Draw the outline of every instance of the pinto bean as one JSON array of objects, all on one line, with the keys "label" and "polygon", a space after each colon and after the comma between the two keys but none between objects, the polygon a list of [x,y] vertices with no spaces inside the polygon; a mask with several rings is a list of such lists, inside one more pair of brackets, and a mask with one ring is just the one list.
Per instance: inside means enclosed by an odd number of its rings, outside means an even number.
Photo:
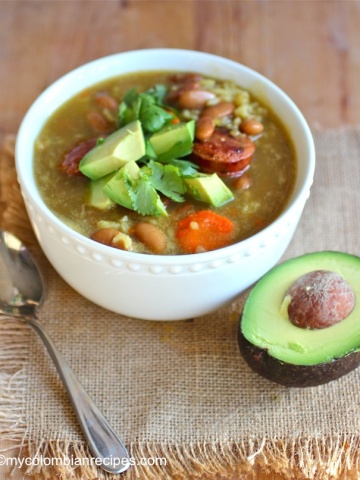
[{"label": "pinto bean", "polygon": [[205,108],[201,114],[202,117],[219,118],[229,115],[232,113],[235,107],[233,103],[229,102],[221,102],[217,104],[206,108]]},{"label": "pinto bean", "polygon": [[132,231],[137,238],[147,247],[154,253],[159,254],[163,253],[166,247],[166,239],[165,235],[162,230],[158,227],[150,223],[144,222],[140,222],[133,227]]},{"label": "pinto bean", "polygon": [[132,250],[132,245],[131,238],[127,235],[114,228],[103,228],[96,231],[92,233],[91,238],[96,241],[103,244],[123,250]]},{"label": "pinto bean", "polygon": [[170,76],[170,80],[175,83],[185,84],[186,83],[199,82],[203,78],[200,74],[194,73],[178,73],[180,74],[175,74]]},{"label": "pinto bean", "polygon": [[116,99],[106,92],[97,92],[95,98],[95,103],[100,107],[105,108],[116,111],[118,109],[118,105],[119,105]]},{"label": "pinto bean", "polygon": [[109,129],[109,125],[107,121],[102,114],[96,111],[92,111],[88,113],[87,118],[87,119],[92,127],[96,130],[103,132]]},{"label": "pinto bean", "polygon": [[236,179],[233,185],[234,188],[240,190],[242,190],[249,189],[252,183],[251,179],[249,175],[245,173],[245,174]]},{"label": "pinto bean", "polygon": [[189,81],[179,86],[176,90],[172,90],[168,93],[167,97],[167,101],[171,103],[174,103],[178,101],[178,100],[185,92],[194,90],[198,90],[201,84],[195,81]]},{"label": "pinto bean", "polygon": [[178,103],[180,108],[189,109],[200,109],[204,107],[209,100],[215,98],[215,94],[211,92],[204,90],[193,89],[191,90],[187,90],[179,96]]},{"label": "pinto bean", "polygon": [[197,120],[196,125],[195,132],[195,136],[198,140],[203,141],[207,139],[213,134],[215,127],[215,125],[213,119],[209,117],[201,117]]},{"label": "pinto bean", "polygon": [[246,134],[250,136],[257,135],[261,133],[263,131],[264,127],[262,123],[253,119],[249,118],[248,119],[244,119],[241,123],[239,128],[241,132]]}]

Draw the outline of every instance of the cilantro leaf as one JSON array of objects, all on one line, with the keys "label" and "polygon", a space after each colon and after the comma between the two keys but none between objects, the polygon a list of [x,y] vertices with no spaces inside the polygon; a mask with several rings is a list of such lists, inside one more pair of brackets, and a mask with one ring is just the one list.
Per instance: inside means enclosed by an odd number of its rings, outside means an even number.
[{"label": "cilantro leaf", "polygon": [[148,164],[148,168],[151,173],[149,176],[149,180],[155,189],[157,190],[174,201],[179,202],[185,201],[183,195],[185,194],[186,190],[185,184],[180,176],[177,168],[171,165],[167,164],[161,164],[157,162],[151,161]]},{"label": "cilantro leaf", "polygon": [[126,92],[123,98],[123,100],[126,104],[130,105],[136,100],[137,100],[139,94],[138,93],[135,87],[132,87],[131,89]]},{"label": "cilantro leaf", "polygon": [[143,93],[139,95],[141,102],[140,110],[139,114],[139,118],[142,124],[144,131],[152,133],[157,131],[161,129],[166,123],[172,120],[173,115],[168,112],[163,108],[156,104],[156,99],[152,96],[147,93]]},{"label": "cilantro leaf", "polygon": [[133,178],[126,184],[129,196],[131,200],[133,210],[143,215],[152,215],[156,216],[163,215],[167,215],[166,210],[160,198],[158,193],[152,184],[150,179],[152,172],[146,165],[139,170],[139,177]]},{"label": "cilantro leaf", "polygon": [[156,104],[160,106],[164,105],[164,101],[167,93],[167,89],[165,85],[161,84],[158,84],[148,89],[147,92],[148,93],[155,99]]},{"label": "cilantro leaf", "polygon": [[141,101],[137,92],[135,88],[134,88],[129,91],[125,95],[122,102],[120,103],[119,108],[118,115],[120,126],[125,125],[135,120],[139,119],[139,114],[141,105]]},{"label": "cilantro leaf", "polygon": [[131,199],[133,203],[133,207],[135,211],[143,215],[159,215],[158,206],[157,208],[158,200],[158,195],[156,191],[151,184],[151,183],[141,178],[132,183],[132,188],[129,189],[129,194]]},{"label": "cilantro leaf", "polygon": [[165,110],[157,105],[152,105],[148,104],[141,107],[140,114],[140,120],[142,124],[144,131],[152,133],[158,131],[167,123],[172,120],[173,116]]},{"label": "cilantro leaf", "polygon": [[134,87],[125,94],[121,103],[120,103],[118,115],[120,126],[126,125],[128,123],[137,119],[142,123],[142,126],[145,133],[152,133],[161,129],[166,124],[170,122],[174,118],[173,114],[162,107],[164,98],[166,94],[166,87],[163,85],[158,85],[148,91],[139,94]]},{"label": "cilantro leaf", "polygon": [[178,169],[181,176],[190,176],[198,173],[198,165],[187,160],[177,159],[170,159],[168,162],[169,165],[172,165]]}]

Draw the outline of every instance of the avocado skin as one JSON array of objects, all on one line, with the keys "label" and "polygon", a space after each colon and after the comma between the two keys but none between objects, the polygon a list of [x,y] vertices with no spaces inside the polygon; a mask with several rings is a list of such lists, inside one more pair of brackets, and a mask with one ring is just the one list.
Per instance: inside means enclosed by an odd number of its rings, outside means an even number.
[{"label": "avocado skin", "polygon": [[252,344],[245,338],[241,332],[241,317],[240,319],[240,327],[238,330],[238,343],[240,351],[244,359],[251,369],[261,376],[271,381],[287,387],[300,387],[298,388],[317,386],[331,382],[349,373],[355,369],[360,365],[360,352],[353,352],[329,362],[308,366],[291,364],[279,360],[269,355],[265,349],[262,349]]}]

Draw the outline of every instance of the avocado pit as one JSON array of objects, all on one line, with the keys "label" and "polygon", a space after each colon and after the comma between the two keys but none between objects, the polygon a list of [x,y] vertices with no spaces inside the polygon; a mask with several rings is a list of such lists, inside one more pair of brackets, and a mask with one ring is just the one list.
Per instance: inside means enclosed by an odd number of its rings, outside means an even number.
[{"label": "avocado pit", "polygon": [[296,326],[307,329],[320,329],[329,327],[345,319],[352,311],[355,305],[355,295],[351,287],[342,276],[335,272],[324,270],[316,270],[304,274],[293,283],[286,293],[284,300],[288,305],[287,310],[290,321]]}]

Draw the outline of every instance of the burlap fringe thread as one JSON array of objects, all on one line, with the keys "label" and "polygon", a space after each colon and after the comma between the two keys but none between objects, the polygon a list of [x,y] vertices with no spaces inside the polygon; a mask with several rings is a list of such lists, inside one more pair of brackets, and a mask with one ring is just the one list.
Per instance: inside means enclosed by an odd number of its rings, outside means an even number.
[{"label": "burlap fringe thread", "polygon": [[[109,475],[83,459],[90,459],[91,455],[85,445],[75,445],[62,442],[43,442],[39,445],[35,443],[29,443],[22,453],[32,459],[33,465],[36,458],[49,458],[64,459],[59,464],[48,468],[32,466],[26,470],[26,474],[33,475],[38,479],[44,480],[56,478],[60,480],[116,480],[179,480],[200,479],[204,480],[226,478],[254,480],[257,478],[256,470],[260,468],[265,472],[278,473],[283,479],[310,480],[353,480],[360,477],[352,472],[356,472],[359,466],[359,440],[350,436],[324,439],[306,439],[296,438],[285,441],[265,439],[258,441],[250,441],[246,444],[229,443],[225,445],[213,444],[171,445],[132,443],[129,447],[133,464],[126,473],[119,475]],[[71,465],[82,465],[77,467]]]},{"label": "burlap fringe thread", "polygon": [[[85,444],[73,444],[63,441],[31,439],[27,435],[24,400],[26,384],[26,366],[30,332],[28,327],[6,319],[0,323],[1,346],[0,355],[0,440],[4,443],[8,442],[20,450],[20,457],[31,460],[25,463],[24,472],[40,480],[55,479],[62,480],[119,480],[177,480],[227,478],[246,479],[251,480],[257,478],[256,470],[260,468],[265,472],[277,473],[287,480],[352,480],[360,478],[358,472],[360,465],[360,439],[349,435],[322,438],[255,439],[243,443],[176,445],[134,442],[128,446],[134,463],[124,475],[109,475],[100,469],[90,460],[92,456]],[[21,195],[18,187],[14,182],[15,177],[13,164],[15,136],[8,136],[5,140],[1,171],[3,190],[0,196],[2,211],[1,226],[11,230],[29,244],[36,242],[26,217],[24,208],[18,209],[16,205],[22,204]],[[39,459],[58,459],[48,467]]]}]

